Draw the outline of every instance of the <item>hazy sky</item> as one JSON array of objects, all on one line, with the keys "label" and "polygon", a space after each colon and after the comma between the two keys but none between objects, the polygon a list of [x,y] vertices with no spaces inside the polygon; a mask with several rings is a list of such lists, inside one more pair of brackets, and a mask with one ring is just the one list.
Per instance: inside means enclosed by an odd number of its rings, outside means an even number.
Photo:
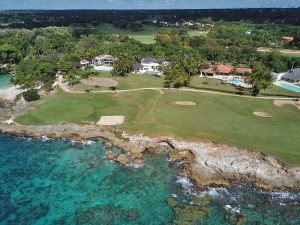
[{"label": "hazy sky", "polygon": [[202,8],[229,8],[274,7],[300,7],[300,0],[0,0],[0,9],[167,9]]}]

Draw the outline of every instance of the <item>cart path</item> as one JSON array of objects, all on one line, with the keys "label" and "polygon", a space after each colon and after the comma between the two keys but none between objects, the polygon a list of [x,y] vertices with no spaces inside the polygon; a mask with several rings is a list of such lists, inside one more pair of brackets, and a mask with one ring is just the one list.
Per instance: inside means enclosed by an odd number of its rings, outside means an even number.
[{"label": "cart path", "polygon": [[[149,90],[153,90],[158,91],[162,95],[164,94],[164,90],[172,90],[189,92],[206,93],[219,95],[226,96],[240,97],[244,98],[259,99],[280,100],[292,100],[296,98],[280,97],[260,96],[256,97],[247,95],[241,95],[230,93],[221,92],[215,91],[203,90],[188,88],[182,88],[178,89],[174,88],[164,88],[150,87],[148,88],[141,88],[122,90],[118,90],[112,91],[114,90],[94,91],[90,91],[90,93],[111,93],[115,94],[122,93],[138,91]],[[62,90],[68,93],[80,94],[84,94],[88,92],[82,91],[75,91],[70,89],[63,80],[63,76],[59,75],[57,79],[58,85]]]}]

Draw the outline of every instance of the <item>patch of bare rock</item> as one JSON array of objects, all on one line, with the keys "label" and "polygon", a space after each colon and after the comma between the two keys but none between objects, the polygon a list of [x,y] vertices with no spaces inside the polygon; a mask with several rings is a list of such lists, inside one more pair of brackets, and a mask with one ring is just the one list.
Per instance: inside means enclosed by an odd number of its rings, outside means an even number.
[{"label": "patch of bare rock", "polygon": [[211,143],[191,143],[178,141],[165,137],[153,139],[140,135],[131,137],[130,141],[134,143],[142,143],[148,149],[152,151],[162,145],[168,145],[172,150],[169,154],[169,159],[174,162],[179,162],[183,164],[183,168],[180,175],[189,177],[198,188],[209,186],[229,186],[233,183],[240,184],[250,183],[258,188],[271,191],[292,190],[300,190],[300,168],[286,165],[285,163],[263,153],[239,148],[234,146]]}]

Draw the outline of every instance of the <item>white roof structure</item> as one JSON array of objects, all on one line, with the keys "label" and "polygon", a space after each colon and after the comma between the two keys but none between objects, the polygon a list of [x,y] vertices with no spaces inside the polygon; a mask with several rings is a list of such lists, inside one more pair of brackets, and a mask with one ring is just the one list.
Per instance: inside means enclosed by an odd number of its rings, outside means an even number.
[{"label": "white roof structure", "polygon": [[81,60],[80,63],[81,65],[85,65],[90,64],[90,61],[89,61],[85,59]]}]

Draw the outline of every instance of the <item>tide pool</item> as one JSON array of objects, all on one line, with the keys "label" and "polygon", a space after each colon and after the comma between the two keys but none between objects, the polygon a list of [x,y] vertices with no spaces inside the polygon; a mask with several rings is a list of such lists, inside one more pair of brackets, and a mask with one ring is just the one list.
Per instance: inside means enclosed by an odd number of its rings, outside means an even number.
[{"label": "tide pool", "polygon": [[0,88],[5,88],[10,86],[11,85],[10,80],[11,76],[7,75],[0,75]]},{"label": "tide pool", "polygon": [[[193,193],[191,189],[192,185],[187,178],[176,177],[180,166],[176,164],[170,164],[165,153],[147,155],[145,166],[137,169],[116,164],[105,159],[104,154],[107,149],[99,142],[87,145],[59,140],[35,140],[5,136],[0,136],[0,224],[57,224],[114,224],[118,225],[129,224],[145,224],[149,225],[172,224],[237,224],[236,220],[244,224],[299,224],[299,194],[275,193],[271,194],[255,191],[249,187],[235,187],[230,191],[223,188],[212,188],[205,192]],[[119,152],[120,150],[114,148],[111,150]],[[194,201],[197,194],[198,201]]]}]

